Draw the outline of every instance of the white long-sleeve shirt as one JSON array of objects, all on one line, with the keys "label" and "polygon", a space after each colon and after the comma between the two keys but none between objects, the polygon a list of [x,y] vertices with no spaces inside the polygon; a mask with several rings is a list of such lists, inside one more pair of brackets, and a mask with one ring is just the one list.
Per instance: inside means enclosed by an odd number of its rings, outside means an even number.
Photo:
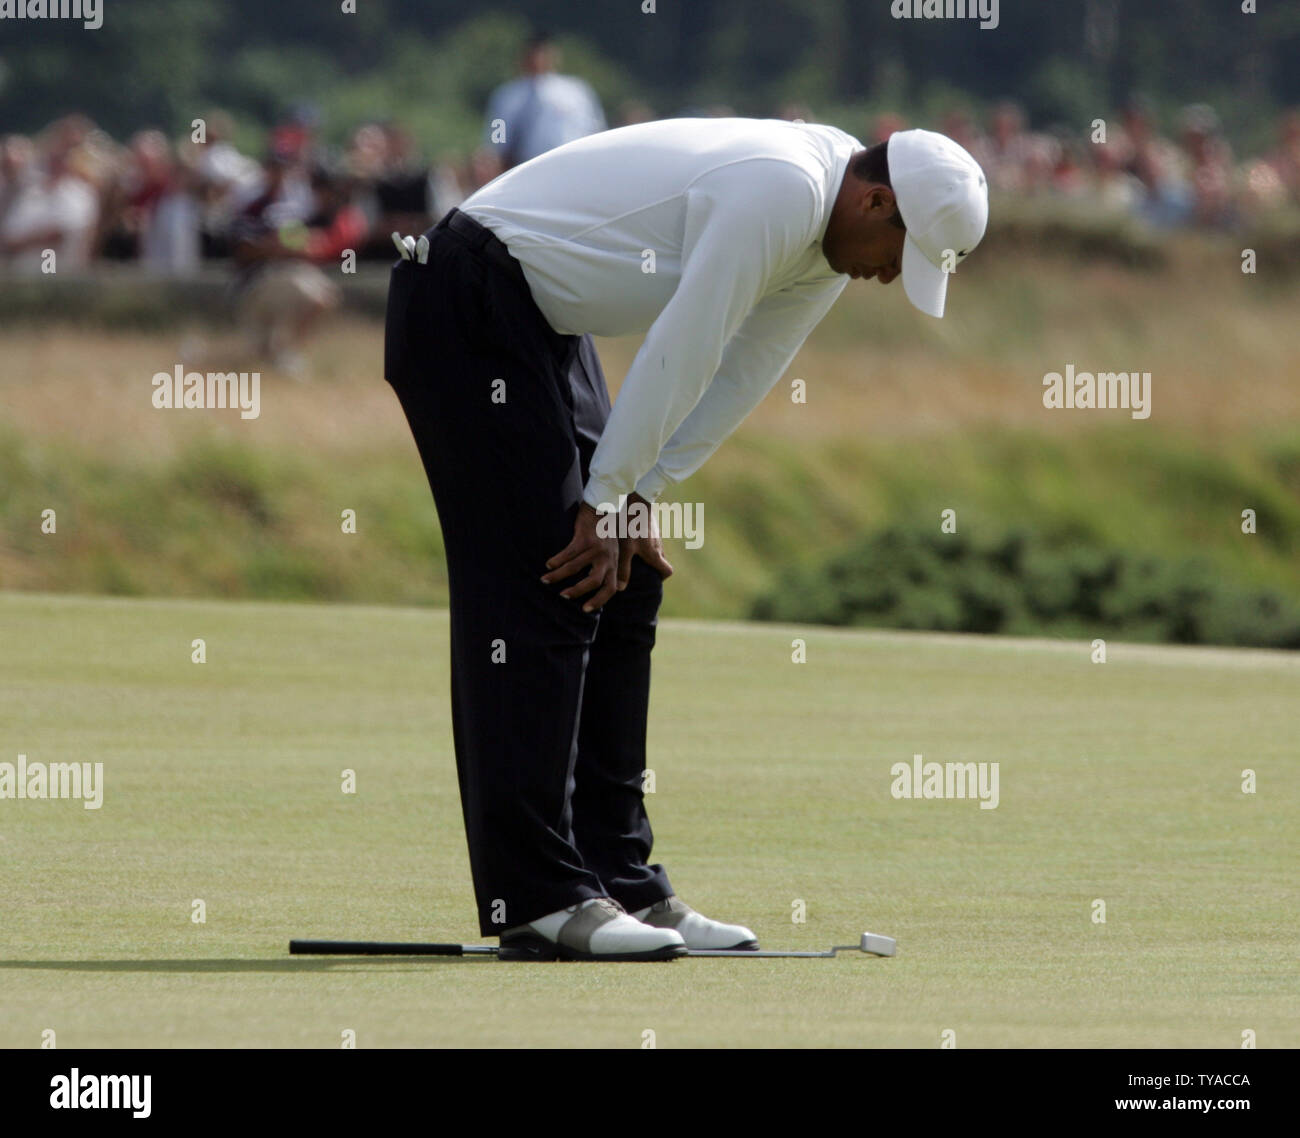
[{"label": "white long-sleeve shirt", "polygon": [[632,489],[651,500],[698,469],[779,380],[811,330],[823,317],[850,279],[831,270],[820,247],[850,157],[862,144],[835,127],[770,120],[679,118],[625,127],[566,144],[508,172],[472,195],[460,208],[494,232],[521,264],[536,304],[555,332],[609,336],[645,332],[645,340],[624,381],[592,460],[583,499],[593,506],[616,505]]}]

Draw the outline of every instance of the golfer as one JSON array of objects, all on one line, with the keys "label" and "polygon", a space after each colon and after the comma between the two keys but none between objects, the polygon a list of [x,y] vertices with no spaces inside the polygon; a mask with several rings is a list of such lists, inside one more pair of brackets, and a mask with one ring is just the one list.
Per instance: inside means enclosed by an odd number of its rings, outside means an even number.
[{"label": "golfer", "polygon": [[[449,569],[452,721],[460,790],[481,933],[499,937],[501,959],[657,960],[698,948],[758,948],[750,929],[706,918],[677,898],[663,866],[651,864],[652,834],[642,798],[651,657],[664,579],[673,573],[655,532],[619,540],[615,512],[640,513],[699,468],[769,391],[851,278],[889,283],[901,275],[910,302],[933,317],[943,315],[948,275],[982,239],[987,219],[986,178],[966,151],[943,135],[912,129],[870,148],[830,126],[734,118],[666,120],[624,127],[567,143],[516,167],[479,190],[414,244],[408,237],[391,275],[384,372],[400,399],[435,497]],[[646,334],[613,409],[591,335]]]}]

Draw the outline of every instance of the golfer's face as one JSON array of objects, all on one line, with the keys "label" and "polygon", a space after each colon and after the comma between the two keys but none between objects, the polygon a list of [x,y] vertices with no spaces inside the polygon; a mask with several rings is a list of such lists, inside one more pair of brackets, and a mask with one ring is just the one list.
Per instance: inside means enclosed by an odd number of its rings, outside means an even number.
[{"label": "golfer's face", "polygon": [[859,235],[841,253],[841,265],[835,267],[856,279],[870,280],[874,278],[882,284],[890,284],[901,272],[901,259],[906,232],[891,223],[874,222],[863,226]]}]

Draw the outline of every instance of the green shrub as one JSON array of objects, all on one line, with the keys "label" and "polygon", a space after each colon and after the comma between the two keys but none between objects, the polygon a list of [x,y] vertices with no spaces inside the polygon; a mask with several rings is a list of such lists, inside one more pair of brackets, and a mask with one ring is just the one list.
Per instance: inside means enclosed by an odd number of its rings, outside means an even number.
[{"label": "green shrub", "polygon": [[750,615],[761,620],[964,632],[1073,635],[1086,628],[1095,635],[1188,644],[1204,643],[1300,649],[1300,607],[1274,593],[1245,590],[1219,580],[1198,561],[1173,561],[1016,532],[979,540],[964,535],[885,529],[815,566],[787,573],[772,590],[756,599]]}]

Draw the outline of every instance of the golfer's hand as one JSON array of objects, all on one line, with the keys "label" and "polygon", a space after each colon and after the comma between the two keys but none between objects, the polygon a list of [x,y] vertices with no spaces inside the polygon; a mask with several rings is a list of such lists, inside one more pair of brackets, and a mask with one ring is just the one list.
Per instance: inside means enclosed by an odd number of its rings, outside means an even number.
[{"label": "golfer's hand", "polygon": [[630,578],[631,562],[634,555],[639,557],[653,568],[663,580],[675,571],[665,557],[653,510],[647,500],[634,492],[628,496],[625,506],[628,515],[624,532],[632,536],[620,540],[617,586],[619,590],[625,589]]},{"label": "golfer's hand", "polygon": [[572,539],[568,546],[546,562],[548,572],[540,579],[548,585],[569,578],[585,568],[589,571],[581,581],[560,592],[562,597],[573,599],[593,594],[583,606],[584,613],[599,610],[616,593],[618,585],[619,542],[616,536],[603,537],[597,533],[598,513],[589,505],[583,502],[579,508]]}]

